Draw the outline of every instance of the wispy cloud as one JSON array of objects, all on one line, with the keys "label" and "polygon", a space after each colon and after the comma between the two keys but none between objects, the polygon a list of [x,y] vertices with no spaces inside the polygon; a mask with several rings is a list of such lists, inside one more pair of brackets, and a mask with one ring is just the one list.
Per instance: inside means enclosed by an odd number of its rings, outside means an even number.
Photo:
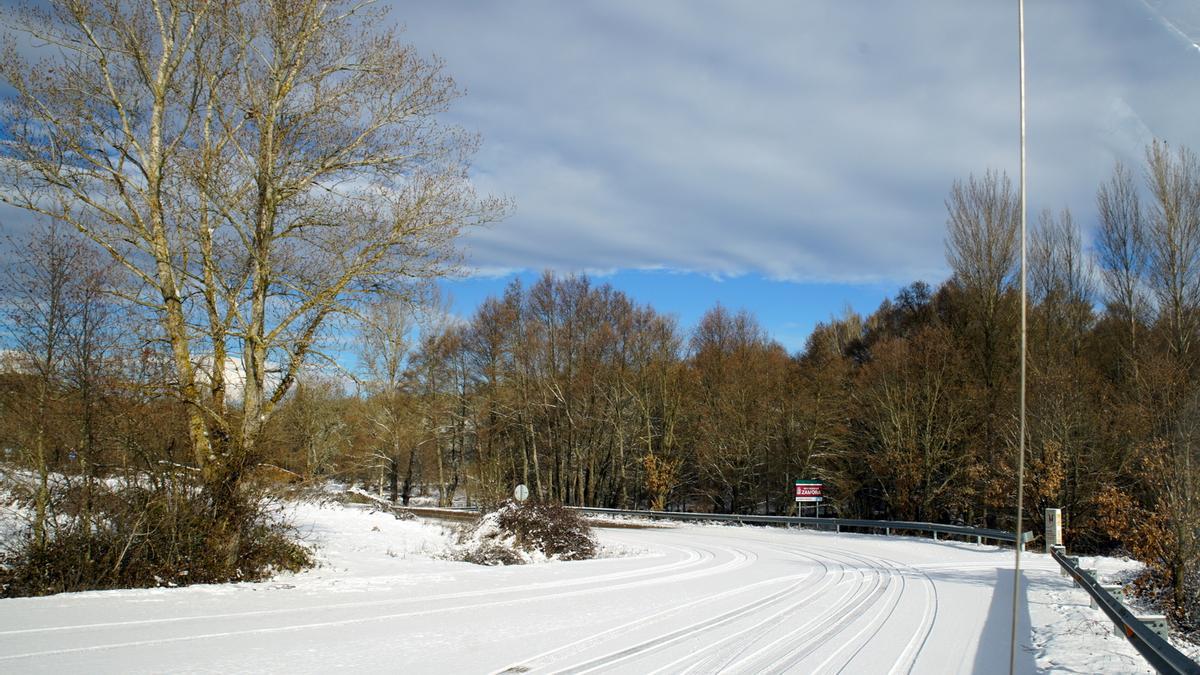
[{"label": "wispy cloud", "polygon": [[[407,24],[407,38],[447,59],[447,69],[469,93],[451,112],[456,121],[485,135],[473,178],[482,191],[512,196],[518,208],[508,221],[471,232],[464,241],[471,275],[500,278],[521,270],[550,268],[562,271],[678,270],[722,279],[750,273],[778,280],[850,283],[895,283],[943,277],[944,198],[953,180],[992,166],[1016,173],[1015,10],[1006,3],[951,0],[800,3],[768,0],[748,5],[727,0],[614,0],[477,2],[446,0],[435,3],[395,3],[394,19]],[[1194,113],[1200,101],[1200,7],[1190,0],[1068,0],[1027,7],[1031,208],[1070,206],[1085,225],[1092,224],[1094,192],[1117,158],[1137,165],[1146,142],[1155,137],[1200,148]],[[33,220],[26,214],[0,205],[0,229],[19,233]]]},{"label": "wispy cloud", "polygon": [[[991,166],[1016,172],[1016,11],[1005,3],[913,2],[832,3],[679,1],[527,2],[489,4],[454,2],[397,5],[396,14],[422,48],[440,53],[469,94],[453,113],[465,126],[482,131],[486,144],[476,163],[480,187],[514,197],[519,208],[509,221],[468,236],[472,263],[486,269],[671,268],[721,276],[752,272],[777,279],[849,282],[903,281],[943,276],[944,197],[953,180]],[[1140,0],[1112,4],[1078,0],[1028,8],[1031,208],[1071,206],[1089,223],[1095,188],[1117,158],[1138,162],[1144,142],[1155,135],[1196,146],[1200,133],[1190,118],[1200,95],[1200,70],[1193,55]],[[1166,16],[1175,10],[1164,0],[1152,10]]]}]

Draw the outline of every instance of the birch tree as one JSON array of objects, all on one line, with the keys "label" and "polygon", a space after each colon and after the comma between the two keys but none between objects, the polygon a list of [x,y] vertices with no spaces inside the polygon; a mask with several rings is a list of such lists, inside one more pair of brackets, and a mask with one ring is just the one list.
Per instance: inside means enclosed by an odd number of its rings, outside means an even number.
[{"label": "birch tree", "polygon": [[[467,169],[478,138],[439,119],[460,93],[439,60],[425,58],[403,42],[371,3],[330,0],[55,0],[5,14],[9,43],[0,62],[0,76],[16,92],[3,108],[4,202],[66,222],[104,248],[137,285],[125,300],[151,311],[170,349],[175,377],[171,392],[186,404],[193,461],[201,470],[228,553],[236,555],[239,534],[232,530],[242,475],[255,461],[264,428],[306,362],[320,356],[321,337],[337,318],[352,315],[366,297],[446,274],[456,262],[455,240],[462,228],[501,216],[505,203],[475,195]],[[47,60],[30,63],[11,45],[20,32],[50,47]],[[241,360],[240,402],[228,403],[224,363]]]}]

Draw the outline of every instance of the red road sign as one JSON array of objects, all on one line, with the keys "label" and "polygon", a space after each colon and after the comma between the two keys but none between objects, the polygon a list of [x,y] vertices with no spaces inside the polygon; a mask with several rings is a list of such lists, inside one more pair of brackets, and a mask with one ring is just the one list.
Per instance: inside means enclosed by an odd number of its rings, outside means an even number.
[{"label": "red road sign", "polygon": [[823,484],[817,481],[796,481],[795,486],[795,495],[796,501],[821,501],[823,497],[822,493],[823,489]]}]

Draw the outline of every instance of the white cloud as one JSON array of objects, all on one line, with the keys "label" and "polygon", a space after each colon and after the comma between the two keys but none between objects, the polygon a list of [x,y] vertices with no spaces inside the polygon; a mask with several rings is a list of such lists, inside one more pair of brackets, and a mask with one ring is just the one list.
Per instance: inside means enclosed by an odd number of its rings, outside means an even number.
[{"label": "white cloud", "polygon": [[[472,263],[484,269],[672,268],[722,275],[752,272],[794,280],[901,281],[943,275],[944,198],[953,180],[991,166],[1017,173],[1016,10],[1006,3],[922,2],[833,3],[676,1],[604,2],[431,3],[398,5],[396,15],[422,50],[438,52],[470,94],[454,108],[457,120],[485,135],[476,179],[482,188],[514,197],[518,210],[508,221],[468,236]],[[1079,0],[1027,8],[1031,208],[1071,206],[1090,224],[1095,189],[1117,158],[1138,162],[1144,142],[1155,135],[1190,145],[1200,144],[1192,113],[1200,94],[1200,60],[1175,34],[1192,25],[1184,3],[1097,3]]]},{"label": "white cloud", "polygon": [[[473,179],[481,190],[511,196],[518,206],[509,220],[467,235],[467,255],[478,276],[501,276],[516,270],[548,267],[562,270],[673,269],[718,276],[751,273],[798,281],[898,282],[943,276],[944,198],[953,180],[992,166],[1017,173],[1016,9],[1009,3],[950,0],[847,2],[696,0],[516,0],[499,4],[447,0],[435,3],[396,3],[394,16],[423,51],[439,53],[469,95],[452,110],[453,119],[485,136]],[[1070,205],[1084,225],[1093,222],[1094,190],[1118,158],[1136,165],[1146,142],[1155,136],[1200,148],[1194,112],[1200,102],[1200,7],[1191,0],[1068,1],[1027,7],[1031,210]],[[0,225],[9,233],[23,230],[31,218],[0,205]]]}]

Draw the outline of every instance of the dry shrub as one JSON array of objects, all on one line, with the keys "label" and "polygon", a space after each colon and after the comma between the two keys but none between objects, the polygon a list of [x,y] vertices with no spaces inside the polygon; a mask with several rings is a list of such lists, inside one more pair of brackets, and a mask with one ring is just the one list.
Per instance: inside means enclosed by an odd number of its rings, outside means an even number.
[{"label": "dry shrub", "polygon": [[459,532],[459,545],[451,555],[456,559],[478,564],[495,565],[521,564],[542,559],[565,560],[581,560],[595,557],[598,547],[586,522],[578,513],[555,503],[533,502],[520,503],[507,501],[494,511],[484,514],[473,525]]},{"label": "dry shrub", "polygon": [[1098,527],[1112,539],[1121,541],[1132,557],[1144,563],[1146,568],[1133,580],[1134,593],[1162,610],[1180,631],[1193,639],[1200,634],[1200,571],[1195,560],[1180,560],[1180,545],[1176,531],[1164,509],[1145,509],[1126,493],[1112,486],[1107,486],[1100,491],[1096,499]]},{"label": "dry shrub", "polygon": [[562,560],[578,560],[594,558],[598,547],[585,520],[575,511],[564,508],[561,504],[544,502],[534,503],[528,502],[520,505],[510,504],[510,508],[502,508],[499,517],[500,528],[514,536],[516,545],[525,551],[536,551],[550,557]]},{"label": "dry shrub", "polygon": [[465,546],[459,549],[455,558],[461,561],[479,565],[492,566],[525,564],[526,560],[517,552],[508,546],[494,541],[485,541],[475,546]]},{"label": "dry shrub", "polygon": [[54,496],[55,514],[44,541],[36,540],[30,527],[0,554],[0,595],[7,597],[43,595],[84,590],[168,586],[263,579],[277,571],[297,571],[313,564],[309,550],[293,540],[293,532],[258,494],[242,494],[233,528],[236,533],[237,555],[232,560],[213,547],[214,521],[209,503],[202,490],[187,480],[147,480],[137,484],[121,483],[114,487],[98,481],[61,487]]},{"label": "dry shrub", "polygon": [[666,509],[667,498],[672,488],[678,481],[680,465],[679,461],[656,456],[652,454],[646,454],[643,459],[646,489],[650,496],[650,510],[661,511]]}]

